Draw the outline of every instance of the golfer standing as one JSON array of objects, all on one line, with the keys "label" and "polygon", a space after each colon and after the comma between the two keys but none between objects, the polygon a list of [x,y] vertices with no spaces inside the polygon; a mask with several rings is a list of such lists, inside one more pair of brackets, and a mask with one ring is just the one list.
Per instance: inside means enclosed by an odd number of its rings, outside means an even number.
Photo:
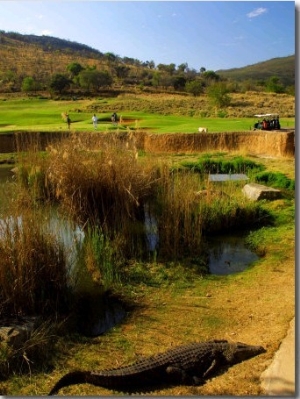
[{"label": "golfer standing", "polygon": [[98,119],[96,115],[94,114],[92,118],[92,122],[93,122],[94,129],[98,129],[97,128]]}]

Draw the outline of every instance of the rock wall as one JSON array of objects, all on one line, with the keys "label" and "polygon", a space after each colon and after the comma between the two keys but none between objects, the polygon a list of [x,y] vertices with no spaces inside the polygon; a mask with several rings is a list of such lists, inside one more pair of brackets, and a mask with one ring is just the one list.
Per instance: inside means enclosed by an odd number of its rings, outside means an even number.
[{"label": "rock wall", "polygon": [[[294,157],[295,153],[295,130],[285,131],[280,131],[260,131],[238,132],[212,133],[196,133],[150,134],[145,132],[95,133],[83,133],[79,132],[75,133],[76,136],[82,138],[88,146],[94,149],[102,143],[109,142],[113,139],[120,142],[126,142],[134,139],[137,149],[152,153],[186,153],[218,151],[239,151],[255,155],[262,155],[278,157]],[[25,150],[36,146],[40,149],[44,150],[49,144],[61,139],[69,136],[69,133],[49,132],[45,133],[29,132],[21,132],[14,134],[0,134],[0,153],[6,153],[13,152],[17,150]]]}]

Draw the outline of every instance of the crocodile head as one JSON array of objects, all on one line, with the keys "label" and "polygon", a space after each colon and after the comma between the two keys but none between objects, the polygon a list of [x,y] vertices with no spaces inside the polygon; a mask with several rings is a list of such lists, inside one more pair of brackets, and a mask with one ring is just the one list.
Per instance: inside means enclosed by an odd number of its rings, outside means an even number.
[{"label": "crocodile head", "polygon": [[225,356],[228,362],[228,363],[233,364],[239,363],[243,361],[258,355],[267,351],[261,346],[257,346],[245,344],[240,342],[237,342],[235,343],[230,344],[228,349],[225,353]]}]

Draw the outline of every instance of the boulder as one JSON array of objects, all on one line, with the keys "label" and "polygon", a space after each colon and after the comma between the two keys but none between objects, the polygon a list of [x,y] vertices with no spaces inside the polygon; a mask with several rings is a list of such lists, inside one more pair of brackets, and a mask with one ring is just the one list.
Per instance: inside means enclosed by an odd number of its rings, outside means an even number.
[{"label": "boulder", "polygon": [[15,321],[9,320],[5,321],[1,321],[0,330],[0,342],[3,342],[17,350],[23,347],[25,343],[30,337],[32,333],[36,326],[37,317],[27,317],[25,320],[25,317],[22,321],[16,320]]},{"label": "boulder", "polygon": [[254,183],[249,183],[244,186],[242,190],[245,196],[250,199],[256,201],[264,199],[273,200],[281,198],[281,191],[277,189]]}]

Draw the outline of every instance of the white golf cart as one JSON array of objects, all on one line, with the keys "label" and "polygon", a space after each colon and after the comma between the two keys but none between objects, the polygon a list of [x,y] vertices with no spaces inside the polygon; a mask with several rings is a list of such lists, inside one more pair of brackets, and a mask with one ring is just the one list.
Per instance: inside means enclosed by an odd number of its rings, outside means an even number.
[{"label": "white golf cart", "polygon": [[254,125],[254,130],[258,129],[261,130],[280,130],[281,126],[280,128],[279,115],[276,113],[269,113],[265,114],[259,114],[253,115],[258,118],[258,120]]}]

